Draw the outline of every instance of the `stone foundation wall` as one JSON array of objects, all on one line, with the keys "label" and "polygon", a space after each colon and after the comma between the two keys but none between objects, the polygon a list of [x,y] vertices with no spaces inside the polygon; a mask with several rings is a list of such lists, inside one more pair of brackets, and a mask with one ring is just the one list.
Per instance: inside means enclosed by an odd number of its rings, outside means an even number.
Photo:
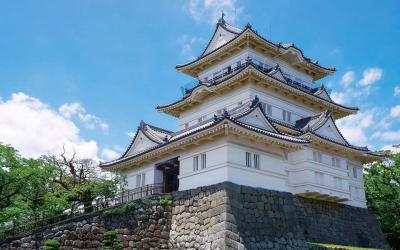
[{"label": "stone foundation wall", "polygon": [[125,249],[169,249],[169,236],[171,221],[171,205],[163,206],[159,205],[159,199],[155,197],[151,199],[135,202],[136,208],[128,214],[122,215],[117,215],[106,218],[99,213],[95,213],[68,221],[62,224],[39,230],[29,235],[6,241],[0,244],[0,249],[40,249],[46,239],[57,239],[61,244],[60,249],[91,249],[96,250],[101,248],[101,243],[104,238],[104,232],[111,229],[115,229],[119,232],[118,237]]},{"label": "stone foundation wall", "polygon": [[246,187],[227,182],[219,184],[181,192],[175,193],[172,214],[172,222],[170,239],[173,249],[247,249],[251,250],[262,249],[310,249],[306,242],[334,243],[344,245],[384,248],[389,248],[379,227],[375,217],[369,210],[339,204],[300,198],[289,193]]},{"label": "stone foundation wall", "polygon": [[251,250],[264,249],[309,249],[307,242],[331,243],[345,245],[382,248],[389,248],[374,216],[369,210],[338,204],[299,198],[289,193],[246,187],[226,182],[191,190],[172,193],[172,204],[167,206],[160,206],[157,197],[138,204],[142,204],[134,212],[124,215],[106,219],[98,214],[93,215],[36,232],[24,237],[0,243],[1,249],[38,249],[45,239],[56,239],[60,241],[63,249],[99,249],[103,236],[104,231],[108,229],[117,229],[125,249],[247,249]]}]

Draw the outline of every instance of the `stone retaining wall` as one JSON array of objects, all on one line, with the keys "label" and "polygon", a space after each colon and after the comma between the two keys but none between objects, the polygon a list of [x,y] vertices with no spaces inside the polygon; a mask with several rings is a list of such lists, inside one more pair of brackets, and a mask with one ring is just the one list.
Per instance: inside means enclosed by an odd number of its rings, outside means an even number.
[{"label": "stone retaining wall", "polygon": [[174,249],[247,249],[251,250],[262,249],[310,249],[306,242],[334,243],[344,245],[384,248],[388,248],[386,241],[379,227],[375,217],[369,210],[333,203],[300,198],[289,193],[246,187],[227,182],[219,184],[181,192],[175,193],[172,214],[172,222],[170,240]]},{"label": "stone retaining wall", "polygon": [[89,214],[85,216],[66,222],[62,224],[39,230],[32,234],[22,237],[4,242],[0,245],[0,249],[40,249],[46,239],[57,239],[61,244],[61,249],[91,249],[96,250],[101,248],[101,243],[104,238],[103,234],[106,230],[115,229],[119,232],[118,237],[125,249],[169,249],[169,236],[171,221],[171,208],[169,205],[165,206],[160,206],[158,196],[151,199],[135,202],[137,208],[124,216],[117,215],[110,217],[105,217],[98,213]]},{"label": "stone retaining wall", "polygon": [[28,236],[6,242],[1,245],[2,249],[37,249],[45,239],[58,239],[62,244],[62,249],[99,249],[105,229],[117,228],[119,237],[126,249],[247,249],[251,250],[264,249],[309,249],[307,242],[331,243],[343,245],[383,248],[389,248],[374,216],[369,210],[338,204],[300,198],[289,193],[246,187],[226,182],[220,184],[184,191],[172,193],[172,204],[164,207],[159,205],[158,197],[145,202],[139,202],[141,207],[130,214],[106,219],[99,215],[94,215],[37,232]]}]

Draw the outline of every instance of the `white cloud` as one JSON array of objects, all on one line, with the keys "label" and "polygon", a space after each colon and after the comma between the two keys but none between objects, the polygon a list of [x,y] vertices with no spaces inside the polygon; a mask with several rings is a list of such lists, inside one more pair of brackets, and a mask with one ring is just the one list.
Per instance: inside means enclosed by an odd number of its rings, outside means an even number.
[{"label": "white cloud", "polygon": [[391,131],[377,132],[372,135],[372,138],[378,139],[384,141],[400,141],[400,130],[396,131]]},{"label": "white cloud", "polygon": [[396,118],[396,117],[400,117],[400,105],[399,105],[392,107],[390,111],[390,116]]},{"label": "white cloud", "polygon": [[381,79],[382,75],[382,71],[380,68],[374,67],[376,68],[368,68],[363,71],[363,77],[359,82],[359,83],[361,86],[365,86],[370,85]]},{"label": "white cloud", "polygon": [[100,128],[104,131],[108,130],[109,127],[108,124],[103,121],[98,117],[92,114],[87,113],[85,109],[81,104],[77,102],[72,102],[74,103],[67,103],[60,106],[59,111],[65,118],[69,119],[75,115],[82,121],[87,128],[92,129]]},{"label": "white cloud", "polygon": [[333,101],[340,104],[345,104],[347,101],[347,97],[345,92],[335,92],[335,91],[331,93],[331,96],[330,96]]},{"label": "white cloud", "polygon": [[58,112],[52,109],[47,105],[38,99],[27,95],[23,93],[14,93],[9,100],[0,103],[0,137],[2,143],[9,144],[18,149],[23,156],[30,157],[37,157],[50,154],[57,155],[61,153],[64,145],[69,156],[74,150],[77,154],[78,158],[89,158],[97,160],[98,147],[96,142],[92,140],[86,140],[81,137],[79,129],[74,122],[69,119],[65,115],[75,109],[71,108],[69,109],[63,108],[64,113]]},{"label": "white cloud", "polygon": [[194,36],[190,36],[185,34],[180,37],[179,36],[178,42],[182,47],[181,51],[181,55],[185,56],[186,57],[190,60],[194,60],[195,59],[194,50],[193,48],[197,45],[200,44],[205,44],[206,42],[203,38]]},{"label": "white cloud", "polygon": [[242,7],[237,6],[236,0],[190,0],[185,8],[189,13],[193,19],[199,22],[207,22],[214,25],[221,16],[222,10],[225,14],[225,20],[233,24],[236,22],[243,9]]},{"label": "white cloud", "polygon": [[372,111],[366,111],[368,112],[363,112],[343,118],[337,121],[337,126],[338,124],[339,129],[347,140],[351,143],[355,145],[363,146],[368,144],[368,138],[365,131],[368,127],[374,123],[374,117]]},{"label": "white cloud", "polygon": [[400,86],[396,86],[394,89],[394,96],[400,96]]},{"label": "white cloud", "polygon": [[341,84],[346,87],[347,86],[349,85],[354,81],[355,77],[355,73],[352,71],[347,71],[342,77],[340,81]]},{"label": "white cloud", "polygon": [[101,153],[101,156],[103,160],[108,161],[114,160],[118,158],[119,158],[120,154],[114,150],[109,148],[104,148]]},{"label": "white cloud", "polygon": [[134,138],[136,134],[136,131],[132,131],[127,133],[130,138]]},{"label": "white cloud", "polygon": [[63,105],[59,107],[59,112],[65,117],[69,119],[72,116],[78,113],[84,113],[85,111],[85,110],[81,105],[80,103],[75,102],[73,103],[69,103],[63,104]]}]

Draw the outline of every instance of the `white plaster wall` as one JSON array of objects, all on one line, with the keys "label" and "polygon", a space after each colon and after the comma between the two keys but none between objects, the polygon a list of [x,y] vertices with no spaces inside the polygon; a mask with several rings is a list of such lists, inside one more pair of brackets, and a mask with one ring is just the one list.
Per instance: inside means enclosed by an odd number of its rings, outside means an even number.
[{"label": "white plaster wall", "polygon": [[146,174],[145,181],[146,181],[145,185],[162,183],[163,181],[163,171],[157,169],[155,166],[158,163],[177,157],[179,155],[173,155],[168,157],[149,163],[143,165],[143,166],[131,168],[120,172],[125,175],[126,175],[127,187],[129,189],[136,188],[136,176],[139,174],[145,173]]},{"label": "white plaster wall", "polygon": [[145,183],[146,185],[155,183],[155,178],[156,174],[156,170],[153,164],[149,164],[144,166],[128,170],[123,172],[126,176],[127,183],[128,187],[126,188],[131,189],[136,188],[137,181],[136,176],[139,174],[145,173]]},{"label": "white plaster wall", "polygon": [[279,64],[283,73],[287,76],[308,86],[311,87],[313,81],[312,77],[306,74],[295,69],[286,62],[281,59],[268,57],[250,48],[246,48],[219,63],[214,65],[199,73],[198,77],[202,80],[213,75],[214,73],[219,71],[228,66],[231,65],[235,66],[237,61],[245,60],[249,57],[252,58],[255,63],[261,62],[269,67],[273,67],[277,64]]},{"label": "white plaster wall", "polygon": [[212,97],[208,98],[200,104],[189,110],[182,113],[179,118],[179,125],[182,130],[187,122],[189,126],[194,125],[198,122],[198,118],[201,117],[211,118],[219,110],[226,108],[229,110],[238,105],[240,101],[244,102],[250,99],[250,92],[248,86],[243,86],[235,90],[222,96]]},{"label": "white plaster wall", "polygon": [[286,100],[267,89],[264,89],[258,86],[251,86],[250,88],[251,98],[254,98],[255,96],[259,97],[260,101],[272,105],[272,112],[271,117],[283,121],[283,109],[292,113],[291,118],[291,123],[294,124],[296,120],[316,114],[316,113],[311,110],[301,106],[293,102]]},{"label": "white plaster wall", "polygon": [[[307,192],[312,192],[351,199],[343,204],[361,207],[366,207],[361,164],[356,161],[337,155],[334,157],[341,157],[341,167],[332,166],[331,157],[332,153],[310,147],[288,153],[288,159],[284,159],[284,153],[281,149],[274,146],[267,146],[255,143],[251,143],[231,137],[227,137],[206,143],[190,149],[180,154],[179,190],[186,190],[202,186],[215,184],[227,181],[242,185],[265,188],[274,190],[291,192],[295,194]],[[162,172],[155,168],[155,163],[172,158],[168,158],[123,172],[127,175],[128,188],[136,188],[136,174],[146,173],[146,184],[158,183],[162,182]],[[250,168],[245,165],[246,152],[260,155],[260,169]],[[199,171],[193,171],[193,157],[202,153],[206,154],[207,162],[205,170],[199,165]],[[313,150],[322,153],[322,163],[313,160]],[[357,167],[357,178],[353,178],[347,168],[347,164],[351,167]],[[315,173],[320,173],[324,175],[323,182],[318,184]],[[341,189],[335,185],[334,177],[341,178],[342,182]]]},{"label": "white plaster wall", "polygon": [[[285,168],[287,161],[283,160],[282,153],[275,149],[270,149],[238,144],[236,142],[221,140],[191,150],[180,157],[180,165],[181,169],[179,178],[180,182],[179,190],[185,190],[201,186],[214,184],[226,181],[230,181],[238,184],[256,187],[260,187],[283,191],[285,191],[286,175]],[[245,156],[246,152],[256,153],[260,155],[260,169],[249,168],[245,166]],[[202,153],[206,153],[207,157],[207,165],[206,169],[200,169],[197,171],[193,171],[193,157]]]},{"label": "white plaster wall", "polygon": [[[225,140],[217,140],[192,149],[182,154],[179,159],[180,161],[179,190],[185,190],[202,186],[215,184],[218,183],[223,182],[228,180],[227,167],[226,163],[227,161],[227,145]],[[193,171],[193,157],[202,153],[206,153],[206,168],[202,170],[200,165],[198,171]]]},{"label": "white plaster wall", "polygon": [[272,105],[272,112],[271,116],[276,119],[283,121],[283,110],[291,112],[291,124],[295,124],[296,120],[316,114],[309,109],[300,106],[293,102],[283,99],[277,95],[273,94],[270,90],[255,86],[251,84],[247,84],[222,96],[211,97],[189,110],[182,113],[179,118],[179,125],[182,130],[184,128],[186,123],[190,126],[194,125],[198,122],[198,118],[203,117],[206,119],[210,118],[220,110],[226,108],[229,110],[237,106],[239,102],[245,102],[249,100],[253,100],[256,96],[263,102]]}]

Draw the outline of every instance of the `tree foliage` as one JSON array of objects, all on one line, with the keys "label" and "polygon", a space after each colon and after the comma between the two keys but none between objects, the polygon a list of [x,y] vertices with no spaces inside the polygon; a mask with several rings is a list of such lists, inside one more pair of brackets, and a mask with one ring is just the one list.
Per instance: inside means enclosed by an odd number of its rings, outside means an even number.
[{"label": "tree foliage", "polygon": [[87,159],[75,159],[75,155],[69,158],[64,153],[59,156],[48,156],[35,159],[27,159],[19,155],[15,149],[7,145],[0,144],[0,229],[8,228],[31,221],[39,220],[68,212],[72,214],[83,208],[86,213],[92,211],[92,205],[98,205],[98,201],[103,201],[105,197],[111,197],[120,191],[121,178],[117,176],[106,178],[102,177],[98,167],[94,161]]},{"label": "tree foliage", "polygon": [[[373,164],[367,168],[365,176],[366,196],[369,207],[373,210],[379,221],[382,230],[392,246],[400,247],[400,153],[395,153],[387,152],[387,158],[379,162]],[[398,144],[397,148],[400,148]]]}]

